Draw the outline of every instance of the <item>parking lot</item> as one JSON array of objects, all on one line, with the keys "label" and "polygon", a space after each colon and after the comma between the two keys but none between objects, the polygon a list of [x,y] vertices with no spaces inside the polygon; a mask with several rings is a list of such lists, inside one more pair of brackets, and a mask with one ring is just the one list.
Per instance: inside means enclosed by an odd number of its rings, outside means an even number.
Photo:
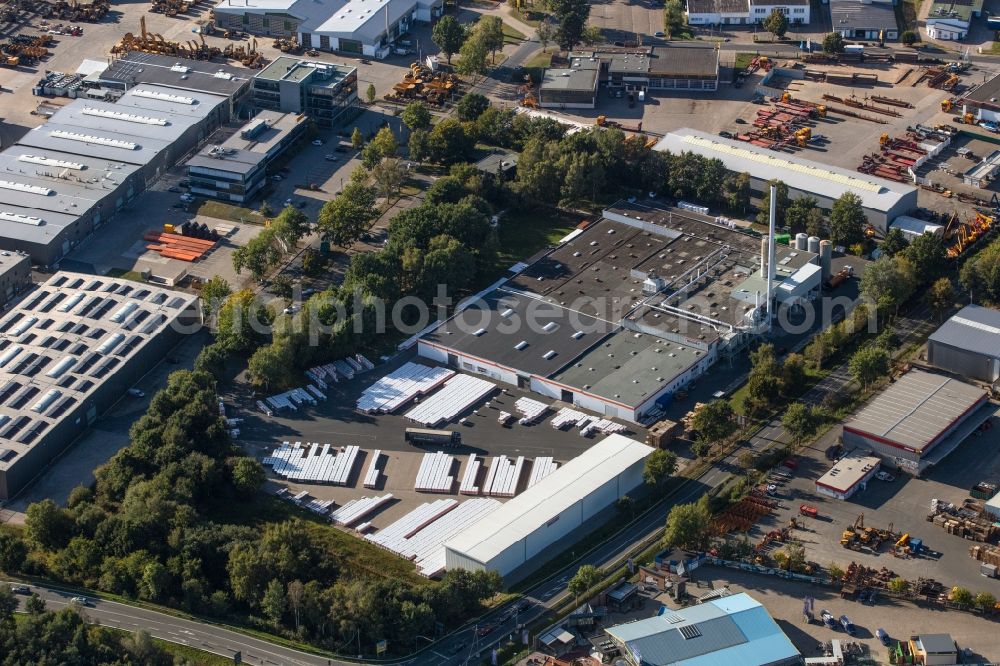
[{"label": "parking lot", "polygon": [[[417,504],[448,496],[462,500],[457,491],[469,454],[533,458],[548,456],[561,463],[577,456],[595,443],[596,439],[580,436],[578,429],[557,430],[548,423],[562,404],[500,384],[491,399],[460,415],[461,423],[453,422],[439,427],[460,431],[463,445],[447,450],[456,457],[453,475],[456,479],[453,492],[448,495],[417,493],[413,487],[423,454],[440,450],[437,446],[408,444],[403,437],[406,427],[420,427],[402,415],[412,407],[410,403],[393,414],[370,415],[355,411],[356,400],[365,388],[407,361],[433,365],[429,360],[414,358],[414,352],[408,352],[353,379],[330,385],[327,400],[293,413],[279,413],[270,418],[258,411],[245,385],[237,383],[235,391],[225,396],[227,403],[236,405],[238,418],[242,418],[240,441],[251,456],[262,458],[283,442],[312,442],[339,446],[358,445],[365,453],[357,464],[347,487],[291,483],[286,484],[294,492],[305,490],[318,499],[334,499],[339,506],[349,499],[391,492],[399,501],[380,512],[372,522],[379,528],[415,508]],[[502,425],[496,420],[501,410],[514,413],[514,401],[526,394],[553,406],[547,417],[532,425]],[[385,464],[381,482],[376,490],[364,488],[362,483],[371,452],[377,449],[383,452]],[[644,442],[646,430],[628,424],[627,436]],[[275,479],[275,488],[286,483],[283,479]]]},{"label": "parking lot", "polygon": [[611,42],[620,41],[626,43],[635,42],[638,37],[643,38],[641,43],[648,44],[652,40],[648,38],[664,31],[663,3],[658,0],[600,0],[591,3],[590,24],[602,29],[605,36]]},{"label": "parking lot", "polygon": [[[972,436],[922,478],[914,478],[900,473],[893,482],[870,480],[865,488],[847,500],[838,500],[816,493],[815,480],[824,474],[833,464],[824,455],[826,448],[836,444],[840,427],[836,427],[798,456],[799,465],[792,480],[778,489],[780,508],[756,526],[750,535],[751,541],[759,540],[766,532],[786,526],[794,516],[801,526],[791,534],[806,547],[806,559],[826,567],[833,564],[845,569],[851,561],[878,569],[884,567],[909,580],[921,577],[937,579],[946,586],[960,585],[974,591],[988,591],[1000,597],[1000,581],[983,578],[979,573],[979,563],[969,556],[969,548],[973,542],[951,535],[926,520],[932,498],[959,504],[969,496],[969,489],[979,481],[1000,481],[1000,431],[995,427],[977,436]],[[853,525],[862,514],[866,526],[884,529],[891,525],[894,532],[921,538],[930,554],[906,559],[894,557],[888,544],[882,546],[881,552],[848,550],[840,545],[841,532]],[[818,518],[809,518],[799,515],[799,506],[805,502],[819,509]],[[994,424],[1000,426],[1000,418],[994,416]]]}]

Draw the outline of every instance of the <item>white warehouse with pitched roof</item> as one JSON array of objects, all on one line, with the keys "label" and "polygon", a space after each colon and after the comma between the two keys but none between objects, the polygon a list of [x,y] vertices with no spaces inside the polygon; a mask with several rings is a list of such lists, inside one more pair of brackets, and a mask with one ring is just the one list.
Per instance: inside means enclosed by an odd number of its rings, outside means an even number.
[{"label": "white warehouse with pitched roof", "polygon": [[533,568],[544,564],[550,556],[569,545],[573,533],[586,526],[589,520],[643,483],[644,461],[655,449],[619,434],[612,434],[562,466],[543,480],[497,508],[456,536],[445,544],[446,569],[494,570],[500,573],[508,584],[528,573],[527,563]]},{"label": "white warehouse with pitched roof", "polygon": [[834,201],[846,192],[852,192],[860,198],[869,223],[882,234],[886,233],[889,224],[892,220],[917,208],[917,188],[910,185],[804,159],[757,148],[748,143],[729,139],[687,128],[667,133],[654,148],[660,151],[668,151],[674,154],[689,152],[708,158],[718,158],[730,172],[750,174],[754,199],[761,200],[769,180],[776,179],[786,184],[792,199],[807,196],[815,197],[823,210],[828,213]]}]

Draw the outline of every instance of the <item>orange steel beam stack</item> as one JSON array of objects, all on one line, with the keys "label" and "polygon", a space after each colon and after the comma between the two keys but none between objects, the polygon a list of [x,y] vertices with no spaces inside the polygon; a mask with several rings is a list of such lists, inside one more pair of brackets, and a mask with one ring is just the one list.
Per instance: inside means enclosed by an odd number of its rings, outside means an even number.
[{"label": "orange steel beam stack", "polygon": [[147,232],[144,236],[144,240],[150,242],[145,249],[157,251],[161,256],[192,262],[200,258],[215,246],[215,241],[193,238],[180,235],[155,232]]}]

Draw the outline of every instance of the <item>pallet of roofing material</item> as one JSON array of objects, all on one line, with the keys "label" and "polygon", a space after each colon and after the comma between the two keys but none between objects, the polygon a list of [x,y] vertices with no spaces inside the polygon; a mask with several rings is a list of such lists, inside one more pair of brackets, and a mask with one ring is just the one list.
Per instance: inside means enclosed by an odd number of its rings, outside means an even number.
[{"label": "pallet of roofing material", "polygon": [[323,378],[325,374],[321,374],[314,369],[309,369],[305,371],[305,375],[311,380],[316,387],[322,390],[328,390],[329,386]]},{"label": "pallet of roofing material", "polygon": [[400,544],[443,515],[455,509],[460,503],[454,499],[440,499],[432,502],[422,504],[415,509],[376,533],[368,535],[364,539],[396,553],[394,546],[398,548]]},{"label": "pallet of roofing material", "polygon": [[589,437],[597,432],[607,435],[617,432],[621,432],[625,430],[625,426],[606,419],[602,419],[586,425],[580,432],[581,436]]},{"label": "pallet of roofing material", "polygon": [[496,384],[472,376],[458,374],[447,380],[441,389],[406,413],[406,418],[430,427],[434,427],[453,420],[476,404],[482,401],[491,393],[496,390]]},{"label": "pallet of roofing material", "polygon": [[359,353],[354,356],[356,361],[360,364],[363,370],[361,371],[366,371],[374,369],[375,366],[373,362],[372,362],[363,355]]},{"label": "pallet of roofing material", "polygon": [[379,465],[381,458],[381,450],[375,450],[372,454],[368,469],[365,476],[363,484],[365,488],[374,488],[377,486],[379,477],[381,473],[381,469]]},{"label": "pallet of roofing material", "polygon": [[524,465],[524,456],[519,456],[515,461],[511,461],[505,454],[493,459],[483,490],[485,494],[496,497],[515,497]]},{"label": "pallet of roofing material", "polygon": [[438,575],[445,569],[445,544],[456,535],[479,521],[500,506],[500,502],[490,498],[473,498],[462,503],[454,509],[435,520],[400,544],[400,556],[413,560],[418,572],[427,577]]},{"label": "pallet of roofing material", "polygon": [[481,466],[480,458],[475,454],[470,454],[463,475],[459,490],[460,494],[471,495],[478,495],[480,491],[476,484]]},{"label": "pallet of roofing material", "polygon": [[565,426],[573,427],[582,420],[591,418],[587,414],[567,407],[562,407],[551,421],[552,428],[561,429]]},{"label": "pallet of roofing material", "polygon": [[529,488],[535,485],[558,468],[558,463],[555,462],[552,457],[540,457],[533,460],[529,479],[526,487]]},{"label": "pallet of roofing material", "polygon": [[348,358],[343,359],[352,369],[356,375],[364,370],[363,366],[356,360],[350,357],[346,357]]},{"label": "pallet of roofing material", "polygon": [[535,422],[542,418],[548,411],[549,407],[545,404],[531,398],[521,397],[515,403],[515,409],[523,416],[518,422],[523,425],[527,425]]},{"label": "pallet of roofing material", "polygon": [[451,491],[455,479],[450,474],[454,461],[454,457],[443,452],[425,453],[417,473],[414,489],[419,492],[440,492],[447,493]]},{"label": "pallet of roofing material", "polygon": [[273,410],[269,407],[261,400],[257,400],[256,403],[257,408],[263,413],[269,417],[274,415]]},{"label": "pallet of roofing material", "polygon": [[330,518],[336,525],[343,526],[349,526],[362,520],[393,499],[393,495],[389,493],[382,496],[377,496],[361,498],[349,501],[331,514]]},{"label": "pallet of roofing material", "polygon": [[513,419],[514,421],[514,417],[511,413],[504,411],[500,411],[497,419],[500,424],[505,426],[509,424]]},{"label": "pallet of roofing material", "polygon": [[446,381],[456,374],[454,370],[444,368],[427,366],[412,362],[408,362],[394,371],[382,377],[365,390],[356,402],[357,409],[364,413],[392,413],[415,398],[425,395],[437,389]]},{"label": "pallet of roofing material", "polygon": [[303,504],[303,507],[320,515],[324,515],[328,513],[335,504],[335,500],[325,500],[313,499],[312,501]]},{"label": "pallet of roofing material", "polygon": [[353,379],[355,375],[355,369],[343,359],[339,359],[333,362],[338,374],[349,380]]},{"label": "pallet of roofing material", "polygon": [[306,390],[313,396],[317,399],[326,401],[327,397],[320,389],[313,385],[310,384],[306,386]]}]

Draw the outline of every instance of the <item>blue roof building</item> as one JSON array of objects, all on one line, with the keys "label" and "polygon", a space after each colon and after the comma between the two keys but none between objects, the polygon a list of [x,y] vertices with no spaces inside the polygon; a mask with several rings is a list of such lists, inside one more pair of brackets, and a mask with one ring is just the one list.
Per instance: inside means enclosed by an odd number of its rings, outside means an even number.
[{"label": "blue roof building", "polygon": [[714,600],[696,606],[609,628],[606,633],[621,647],[623,656],[636,666],[783,666],[801,663],[801,655],[760,603],[744,592]]}]

